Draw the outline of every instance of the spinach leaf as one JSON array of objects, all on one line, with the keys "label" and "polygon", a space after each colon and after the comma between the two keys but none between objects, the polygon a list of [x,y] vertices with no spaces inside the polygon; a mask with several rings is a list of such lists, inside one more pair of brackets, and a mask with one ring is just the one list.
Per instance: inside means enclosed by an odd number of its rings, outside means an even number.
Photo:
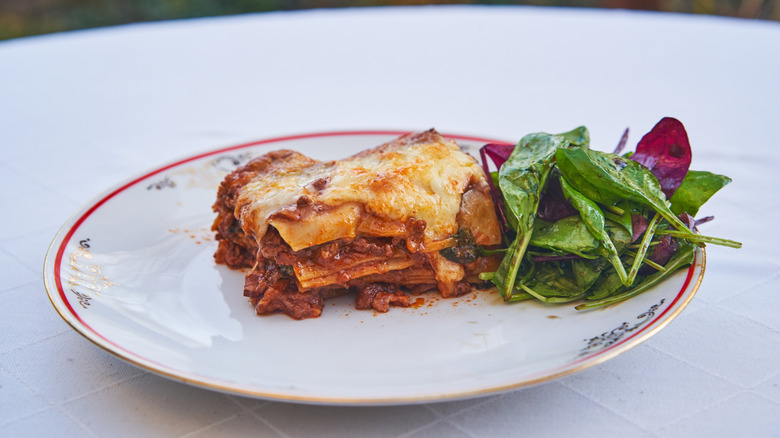
[{"label": "spinach leaf", "polygon": [[625,228],[629,233],[633,234],[633,225],[632,216],[631,212],[635,209],[628,200],[623,200],[616,205],[621,211],[622,209],[622,214],[618,214],[607,210],[603,211],[605,218],[617,223]]},{"label": "spinach leaf", "polygon": [[456,243],[455,246],[450,247],[440,250],[440,254],[447,259],[454,262],[462,264],[467,264],[472,263],[478,259],[480,255],[480,250],[478,245],[477,245],[470,229],[464,227],[459,230],[453,237]]},{"label": "spinach leaf", "polygon": [[581,217],[591,234],[597,238],[607,251],[609,261],[613,265],[621,280],[626,286],[630,286],[627,274],[620,258],[620,256],[606,229],[606,220],[603,213],[596,203],[586,197],[576,190],[562,177],[560,180],[563,192],[566,197],[579,212]]},{"label": "spinach leaf", "polygon": [[578,146],[587,146],[589,139],[588,132],[583,126],[567,133],[555,135],[544,133],[529,134],[521,139],[510,156],[499,170],[499,188],[504,196],[505,204],[509,213],[508,220],[513,229],[519,225],[521,233],[532,227],[544,183],[551,169],[556,152],[560,148],[567,148],[571,145]]},{"label": "spinach leaf", "polygon": [[573,301],[581,298],[584,294],[583,289],[573,281],[572,275],[565,269],[564,265],[554,262],[549,263],[543,263],[538,266],[533,276],[528,281],[518,282],[518,288],[543,302],[550,303],[559,303]]},{"label": "spinach leaf", "polygon": [[672,225],[683,233],[694,235],[692,231],[687,228],[668,207],[666,198],[655,176],[640,164],[634,161],[618,156],[598,151],[578,148],[560,149],[556,152],[557,165],[564,179],[585,196],[596,202],[609,205],[613,205],[625,199],[650,207],[663,216]]},{"label": "spinach leaf", "polygon": [[558,147],[567,147],[574,146],[588,148],[590,143],[589,132],[583,125],[570,131],[560,134],[553,136],[563,140],[561,145]]},{"label": "spinach leaf", "polygon": [[572,131],[558,135],[542,133],[529,134],[521,139],[506,162],[499,169],[499,187],[503,195],[507,212],[507,221],[517,233],[516,239],[502,262],[507,277],[495,283],[505,300],[511,299],[517,272],[533,232],[535,218],[537,213],[541,192],[552,167],[556,151],[559,147],[580,146],[587,146],[589,139],[587,131],[583,126]]},{"label": "spinach leaf", "polygon": [[674,257],[668,262],[663,271],[659,271],[644,278],[642,282],[635,287],[627,290],[616,295],[607,296],[606,298],[597,299],[579,305],[575,307],[578,310],[586,310],[601,307],[619,302],[636,296],[655,286],[664,279],[680,269],[691,265],[695,260],[695,252],[696,246],[690,242],[680,241],[680,246]]},{"label": "spinach leaf", "polygon": [[627,231],[624,227],[613,221],[607,219],[606,224],[606,229],[612,241],[616,248],[618,253],[622,254],[625,248],[633,242],[633,235]]},{"label": "spinach leaf", "polygon": [[503,259],[498,268],[495,272],[480,273],[480,279],[490,281],[494,284],[505,300],[511,300],[517,275],[523,258],[525,247],[521,251],[517,246],[521,244],[518,239],[514,239],[510,244]]},{"label": "spinach leaf", "polygon": [[555,251],[575,254],[587,258],[595,258],[595,256],[584,254],[599,248],[599,241],[592,235],[585,223],[581,220],[579,216],[571,216],[554,222],[547,222],[540,219],[536,219],[534,230],[529,243],[532,246],[549,249]]},{"label": "spinach leaf", "polygon": [[713,195],[723,187],[731,182],[731,179],[725,176],[703,171],[698,171],[690,170],[677,190],[671,198],[671,210],[678,215],[686,212],[692,216],[696,215],[700,207]]},{"label": "spinach leaf", "polygon": [[589,260],[575,260],[571,261],[571,268],[573,280],[583,291],[588,291],[600,277],[605,270],[610,264],[600,257],[599,259]]},{"label": "spinach leaf", "polygon": [[588,293],[585,298],[588,300],[600,300],[608,297],[625,288],[618,274],[614,269],[609,269],[604,272],[597,280],[588,291]]}]

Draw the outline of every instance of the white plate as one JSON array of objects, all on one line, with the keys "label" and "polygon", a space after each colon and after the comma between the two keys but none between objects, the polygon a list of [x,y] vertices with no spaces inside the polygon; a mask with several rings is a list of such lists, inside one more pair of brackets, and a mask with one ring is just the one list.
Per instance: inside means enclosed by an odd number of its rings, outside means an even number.
[{"label": "white plate", "polygon": [[[337,159],[396,138],[400,132],[358,132],[308,134],[267,140],[225,148],[185,159],[148,172],[106,192],[67,222],[55,238],[45,259],[45,286],[56,310],[75,330],[100,347],[144,369],[191,384],[237,394],[270,399],[329,404],[393,404],[455,399],[485,395],[543,382],[596,365],[630,349],[652,336],[677,316],[693,297],[704,274],[704,252],[697,252],[695,265],[672,276],[659,286],[631,300],[599,310],[578,313],[572,304],[547,306],[533,301],[505,305],[495,292],[476,292],[453,300],[424,295],[411,309],[392,308],[387,314],[356,310],[348,296],[328,301],[321,318],[297,321],[283,315],[258,317],[242,294],[244,274],[214,263],[212,256],[216,246],[210,227],[215,216],[211,210],[218,184],[227,172],[252,157],[273,149],[294,149],[318,159]],[[450,135],[470,151],[492,140]]]}]

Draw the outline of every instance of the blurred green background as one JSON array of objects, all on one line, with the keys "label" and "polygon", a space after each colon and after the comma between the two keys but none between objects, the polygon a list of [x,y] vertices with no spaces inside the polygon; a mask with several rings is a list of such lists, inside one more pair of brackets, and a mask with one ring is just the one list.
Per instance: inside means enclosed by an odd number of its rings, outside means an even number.
[{"label": "blurred green background", "polygon": [[459,4],[522,5],[610,8],[617,8],[717,15],[780,21],[780,0],[526,0],[516,1],[494,0],[269,0],[0,0],[0,40],[39,34],[136,22],[283,10],[344,7],[362,7],[443,4]]}]

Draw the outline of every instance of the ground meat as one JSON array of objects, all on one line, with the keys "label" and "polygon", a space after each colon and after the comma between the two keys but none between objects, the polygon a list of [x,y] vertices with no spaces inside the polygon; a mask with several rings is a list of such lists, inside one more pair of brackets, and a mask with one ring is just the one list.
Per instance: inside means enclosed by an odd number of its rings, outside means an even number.
[{"label": "ground meat", "polygon": [[218,248],[214,255],[216,262],[226,265],[233,269],[249,268],[253,266],[256,257],[254,252],[242,246],[237,245],[228,240],[220,240],[219,243]]},{"label": "ground meat", "polygon": [[370,238],[358,237],[353,239],[342,239],[302,250],[296,253],[296,256],[311,260],[322,266],[351,265],[355,259],[363,259],[367,255],[375,255],[383,257],[391,257],[395,252],[391,238]]},{"label": "ground meat", "polygon": [[274,260],[277,264],[294,265],[298,258],[286,242],[281,237],[276,230],[271,227],[270,226],[262,241],[262,249],[260,250],[260,254],[264,259]]},{"label": "ground meat", "polygon": [[[287,288],[292,280],[292,276],[287,273],[278,265],[272,262],[260,261],[257,267],[245,277],[244,296],[251,298],[261,298],[268,288],[275,288],[280,289]],[[283,280],[285,283],[278,283]],[[295,286],[293,281],[291,286]]]},{"label": "ground meat", "polygon": [[458,282],[455,288],[455,295],[453,296],[461,296],[467,293],[468,293],[472,290],[471,285],[468,281],[460,281],[462,282]]},{"label": "ground meat", "polygon": [[403,307],[408,307],[410,303],[409,297],[402,292],[396,284],[380,283],[370,283],[363,287],[357,288],[357,291],[355,304],[357,309],[365,310],[372,309],[382,312],[388,312],[391,305]]},{"label": "ground meat", "polygon": [[348,248],[356,252],[356,253],[378,255],[388,257],[392,256],[394,252],[393,248],[394,244],[392,239],[382,238],[377,238],[370,240],[367,238],[362,238],[358,237],[351,242]]},{"label": "ground meat", "polygon": [[[290,287],[278,288],[274,287],[266,290],[262,297],[254,303],[257,315],[264,315],[276,313],[283,313],[295,319],[315,318],[321,315],[324,304],[323,298],[317,291],[299,292],[296,288]],[[287,285],[287,282],[277,282],[276,285],[280,286]]]}]

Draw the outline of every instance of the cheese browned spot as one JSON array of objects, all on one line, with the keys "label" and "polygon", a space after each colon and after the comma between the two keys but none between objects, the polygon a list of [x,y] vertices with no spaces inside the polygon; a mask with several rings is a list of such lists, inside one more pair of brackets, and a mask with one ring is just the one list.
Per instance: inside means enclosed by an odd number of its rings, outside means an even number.
[{"label": "cheese browned spot", "polygon": [[496,264],[487,259],[466,267],[441,256],[438,251],[455,244],[452,236],[462,228],[468,228],[480,246],[500,245],[501,236],[485,175],[478,163],[453,142],[430,130],[405,136],[339,161],[316,161],[297,152],[286,150],[271,152],[255,159],[228,175],[221,185],[214,208],[218,215],[213,227],[219,242],[215,260],[234,268],[243,267],[252,269],[246,278],[245,293],[253,303],[258,314],[281,312],[296,318],[320,316],[323,298],[356,290],[362,309],[372,302],[375,309],[386,312],[389,304],[407,306],[402,290],[438,289],[444,297],[461,295],[471,289],[466,278],[475,278],[475,269],[494,269]]}]

